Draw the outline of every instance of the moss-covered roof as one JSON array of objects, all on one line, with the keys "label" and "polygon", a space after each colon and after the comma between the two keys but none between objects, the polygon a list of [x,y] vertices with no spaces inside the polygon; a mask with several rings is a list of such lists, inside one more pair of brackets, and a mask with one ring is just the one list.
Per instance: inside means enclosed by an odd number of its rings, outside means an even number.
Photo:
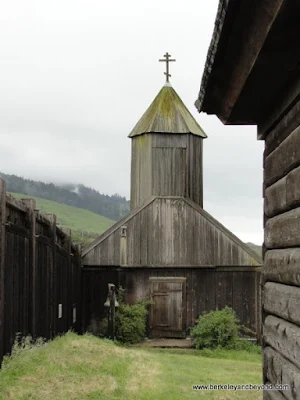
[{"label": "moss-covered roof", "polygon": [[182,101],[176,92],[170,84],[166,83],[162,88],[154,100],[138,122],[129,135],[129,138],[147,133],[172,133],[177,134],[190,133],[206,139],[207,136]]}]

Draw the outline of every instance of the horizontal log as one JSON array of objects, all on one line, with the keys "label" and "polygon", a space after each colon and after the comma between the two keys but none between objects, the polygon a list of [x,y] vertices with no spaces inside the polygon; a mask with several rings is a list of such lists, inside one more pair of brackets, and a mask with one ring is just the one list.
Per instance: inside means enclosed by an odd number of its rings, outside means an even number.
[{"label": "horizontal log", "polygon": [[287,249],[268,250],[265,255],[264,266],[262,269],[262,283],[269,281],[300,286],[300,248],[291,248]]},{"label": "horizontal log", "polygon": [[[282,393],[277,390],[265,390],[263,394],[263,400],[286,400],[286,397],[283,396]],[[266,385],[272,385],[271,382],[267,382]]]},{"label": "horizontal log", "polygon": [[48,218],[43,214],[37,213],[37,223],[39,223],[43,225],[48,227],[50,226],[50,222]]},{"label": "horizontal log", "polygon": [[300,327],[296,325],[274,316],[268,315],[264,322],[263,333],[263,337],[264,343],[268,344],[291,362],[299,368],[300,368]]},{"label": "horizontal log", "polygon": [[26,206],[20,201],[8,195],[6,195],[6,205],[9,207],[21,212],[26,213],[28,210]]},{"label": "horizontal log", "polygon": [[265,113],[264,120],[259,122],[257,129],[258,135],[258,139],[266,138],[266,150],[269,154],[280,142],[284,140],[286,136],[300,124],[300,101],[297,100],[300,90],[300,77],[296,77],[296,80],[290,83],[276,100],[278,102],[276,106],[272,108],[271,112]]},{"label": "horizontal log", "polygon": [[[270,347],[266,347],[264,350],[264,375],[272,385],[278,384],[282,384],[289,385],[290,390],[285,390],[281,392],[285,399],[292,400],[299,399],[300,387],[300,370],[293,364],[280,355],[280,354]],[[278,397],[268,397],[273,400],[281,399],[278,391]],[[274,391],[269,391],[264,393],[270,394]],[[264,399],[269,398],[264,396]]]},{"label": "horizontal log", "polygon": [[300,123],[300,101],[297,101],[288,112],[279,119],[272,129],[267,135],[265,141],[265,156],[270,154],[278,147],[280,143],[282,143],[291,132],[295,130]]},{"label": "horizontal log", "polygon": [[35,210],[36,208],[36,200],[35,200],[31,198],[22,198],[21,201],[27,208],[31,210]]},{"label": "horizontal log", "polygon": [[283,177],[289,172],[300,165],[300,125],[272,152],[272,153],[266,157],[264,165],[265,165],[264,174],[264,179],[267,187]]},{"label": "horizontal log", "polygon": [[300,246],[300,208],[297,208],[279,215],[267,220],[265,228],[265,238],[264,242],[267,249],[285,248],[289,247]]},{"label": "horizontal log", "polygon": [[63,257],[67,257],[69,255],[69,251],[63,247],[56,243],[56,249],[57,253],[63,256]]},{"label": "horizontal log", "polygon": [[267,314],[272,314],[277,316],[287,321],[300,325],[300,288],[292,286],[284,285],[279,283],[267,282],[264,287],[263,294],[263,307]]},{"label": "horizontal log", "polygon": [[300,167],[293,169],[287,176],[286,179],[286,197],[287,207],[292,208],[294,208],[300,205]]},{"label": "horizontal log", "polygon": [[17,235],[25,237],[29,237],[29,229],[21,226],[17,224],[15,224],[8,222],[6,226],[7,228],[7,232],[14,233]]},{"label": "horizontal log", "polygon": [[69,228],[69,232],[68,234],[66,229],[68,228],[61,228],[57,226],[56,227],[56,233],[59,237],[64,238],[71,235],[71,231]]},{"label": "horizontal log", "polygon": [[265,194],[265,213],[269,218],[292,209],[300,206],[300,167],[293,170],[287,175],[266,189]]},{"label": "horizontal log", "polygon": [[264,212],[267,217],[270,218],[287,210],[286,191],[286,176],[269,187],[265,190]]},{"label": "horizontal log", "polygon": [[36,238],[37,242],[42,243],[46,245],[51,246],[52,244],[52,239],[44,235],[40,234],[35,236],[37,237]]}]

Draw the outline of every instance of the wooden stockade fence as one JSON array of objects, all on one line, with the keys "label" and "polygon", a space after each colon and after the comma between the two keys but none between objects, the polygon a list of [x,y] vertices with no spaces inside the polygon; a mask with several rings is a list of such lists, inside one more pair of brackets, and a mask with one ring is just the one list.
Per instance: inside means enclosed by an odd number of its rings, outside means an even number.
[{"label": "wooden stockade fence", "polygon": [[5,181],[0,178],[0,365],[4,355],[11,351],[16,335],[23,336],[30,335],[34,338],[42,337],[49,339],[70,329],[80,330],[80,271],[81,263],[79,247],[71,243],[70,234],[56,226],[56,216],[51,214],[41,215],[36,208],[35,200],[29,199],[18,201],[7,194]]}]

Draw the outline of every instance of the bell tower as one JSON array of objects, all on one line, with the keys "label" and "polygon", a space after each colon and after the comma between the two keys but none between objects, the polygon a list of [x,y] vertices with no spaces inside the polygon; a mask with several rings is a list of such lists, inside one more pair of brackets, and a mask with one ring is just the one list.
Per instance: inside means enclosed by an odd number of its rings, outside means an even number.
[{"label": "bell tower", "polygon": [[174,61],[167,52],[162,61],[166,61],[166,82],[149,107],[140,119],[129,135],[132,140],[131,179],[131,210],[138,208],[149,196],[188,197],[203,208],[203,176],[202,159],[203,139],[207,137],[169,82],[169,62]]}]

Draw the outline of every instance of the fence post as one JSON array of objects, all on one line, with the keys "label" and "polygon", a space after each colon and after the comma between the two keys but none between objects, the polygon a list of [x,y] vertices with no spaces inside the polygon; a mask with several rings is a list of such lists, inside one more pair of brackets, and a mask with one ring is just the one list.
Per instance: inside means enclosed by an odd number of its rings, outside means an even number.
[{"label": "fence post", "polygon": [[50,280],[49,284],[50,300],[50,337],[52,338],[56,335],[57,319],[57,303],[56,298],[57,300],[56,291],[57,278],[56,265],[56,215],[52,214],[45,214],[50,222],[51,238],[52,244],[52,260],[50,269],[49,274]]},{"label": "fence post", "polygon": [[73,313],[73,305],[72,288],[73,284],[72,279],[72,272],[71,249],[71,229],[67,228],[62,229],[66,236],[65,235],[64,241],[65,245],[65,249],[67,252],[67,259],[66,266],[67,270],[64,275],[66,280],[65,285],[66,289],[66,293],[64,297],[65,302],[66,300],[65,310],[67,317],[66,322],[66,326],[64,327],[64,331],[71,329],[72,325]]},{"label": "fence post", "polygon": [[4,309],[5,295],[5,259],[6,237],[5,235],[6,233],[5,225],[6,221],[6,182],[0,177],[0,366],[2,361],[4,353],[4,324],[5,322],[4,317],[4,313],[5,307]]},{"label": "fence post", "polygon": [[28,209],[29,229],[29,262],[30,266],[29,266],[31,282],[31,296],[29,304],[29,308],[30,312],[28,313],[29,317],[28,325],[32,336],[35,340],[36,336],[36,317],[37,313],[36,309],[37,305],[36,298],[37,282],[36,259],[36,205],[36,201],[33,199],[21,199]]}]

